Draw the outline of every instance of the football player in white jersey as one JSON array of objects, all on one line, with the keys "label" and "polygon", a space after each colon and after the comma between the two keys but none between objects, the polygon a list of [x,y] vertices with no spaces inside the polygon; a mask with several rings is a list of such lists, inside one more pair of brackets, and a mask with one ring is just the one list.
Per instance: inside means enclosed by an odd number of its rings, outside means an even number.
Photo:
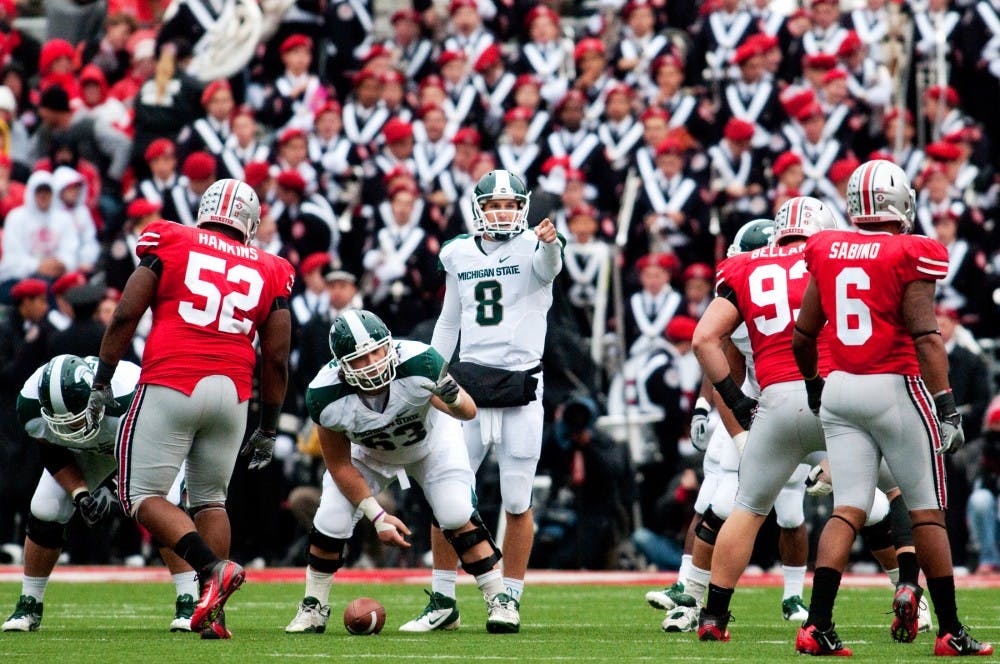
[{"label": "football player in white jersey", "polygon": [[[421,485],[433,514],[468,574],[474,576],[488,607],[487,631],[506,632],[516,625],[517,613],[509,609],[498,564],[501,556],[490,533],[472,506],[474,477],[462,439],[460,420],[469,420],[476,416],[476,404],[447,372],[446,362],[433,347],[414,341],[394,341],[386,325],[372,312],[361,310],[342,313],[331,326],[330,345],[334,360],[319,372],[307,388],[306,401],[312,420],[318,425],[319,439],[327,469],[323,479],[323,492],[310,535],[309,562],[306,572],[305,595],[294,618],[285,629],[289,633],[323,633],[330,613],[329,598],[333,574],[343,565],[343,549],[361,516],[369,518],[383,544],[405,548],[410,531],[400,519],[386,512],[374,497],[397,478],[406,489],[409,475]],[[441,619],[444,628],[458,627],[458,617]]]},{"label": "football player in white jersey", "polygon": [[[473,205],[476,234],[459,236],[443,245],[438,258],[447,278],[443,309],[433,332],[432,345],[446,358],[451,358],[461,336],[459,360],[450,371],[476,401],[480,414],[463,428],[471,465],[476,471],[493,445],[499,467],[501,496],[507,524],[503,544],[505,593],[510,607],[518,614],[534,532],[531,504],[532,487],[541,448],[543,418],[541,364],[546,332],[546,317],[552,302],[552,283],[562,268],[564,239],[559,236],[549,218],[544,220],[531,232],[526,229],[530,195],[519,177],[503,169],[484,174],[474,189]],[[434,558],[431,600],[420,617],[401,626],[402,631],[431,631],[440,616],[458,617],[455,599],[456,560],[436,528],[432,535]],[[519,632],[519,618],[509,631]]]},{"label": "football player in white jersey", "polygon": [[[45,589],[65,542],[67,525],[76,509],[88,526],[94,527],[107,516],[115,501],[114,491],[107,485],[116,472],[114,449],[119,420],[129,410],[141,369],[130,361],[119,363],[111,382],[114,400],[106,409],[98,428],[86,428],[85,411],[98,358],[59,355],[37,369],[27,380],[18,396],[16,409],[19,422],[26,432],[39,442],[44,469],[31,501],[31,510],[26,529],[22,590],[13,614],[2,624],[2,631],[37,631],[41,625]],[[177,557],[171,558],[166,557],[177,591],[174,619],[170,626],[171,631],[188,632],[198,590],[194,571]]]}]

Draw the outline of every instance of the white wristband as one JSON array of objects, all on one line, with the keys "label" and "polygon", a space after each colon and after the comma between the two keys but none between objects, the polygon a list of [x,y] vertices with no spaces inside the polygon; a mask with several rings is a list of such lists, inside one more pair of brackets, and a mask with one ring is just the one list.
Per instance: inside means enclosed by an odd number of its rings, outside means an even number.
[{"label": "white wristband", "polygon": [[361,501],[358,505],[358,507],[374,526],[377,532],[395,529],[393,525],[385,522],[386,513],[384,509],[373,496],[369,496]]},{"label": "white wristband", "polygon": [[749,433],[745,431],[743,431],[731,437],[733,442],[736,446],[740,456],[742,457]]},{"label": "white wristband", "polygon": [[707,412],[710,412],[712,408],[707,399],[703,397],[699,397],[696,402],[695,406],[695,410],[699,409],[703,409]]}]

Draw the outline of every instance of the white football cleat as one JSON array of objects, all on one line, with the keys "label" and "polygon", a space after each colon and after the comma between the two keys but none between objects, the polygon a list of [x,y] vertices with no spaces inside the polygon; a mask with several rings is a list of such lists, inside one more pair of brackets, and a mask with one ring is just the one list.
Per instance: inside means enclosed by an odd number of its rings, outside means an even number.
[{"label": "white football cleat", "polygon": [[318,600],[313,597],[305,597],[300,604],[296,616],[285,629],[285,633],[323,633],[330,614],[330,605],[321,606]]},{"label": "white football cleat", "polygon": [[36,601],[35,597],[21,595],[13,613],[2,625],[2,632],[18,631],[21,632],[30,632],[39,630],[43,611],[43,604]]},{"label": "white football cleat", "polygon": [[787,598],[782,601],[782,611],[783,619],[787,621],[792,621],[801,623],[807,619],[809,615],[808,610],[804,604],[801,596],[796,595],[791,597]]},{"label": "white football cleat", "polygon": [[679,606],[668,612],[661,625],[664,632],[695,632],[698,626],[699,610],[697,607],[689,607]]},{"label": "white football cleat", "polygon": [[170,625],[170,632],[191,632],[191,620],[195,607],[195,600],[193,596],[189,594],[182,594],[177,597],[175,603],[175,616]]},{"label": "white football cleat", "polygon": [[918,605],[918,633],[930,632],[933,627],[932,616],[926,598],[922,597],[921,598]]},{"label": "white football cleat", "polygon": [[438,630],[454,630],[460,627],[460,617],[456,600],[437,592],[429,593],[425,590],[429,597],[428,604],[417,618],[409,621],[400,627],[398,631],[409,632],[428,632]]},{"label": "white football cleat", "polygon": [[499,593],[491,598],[486,598],[488,614],[487,631],[494,634],[501,633],[518,633],[520,628],[519,602],[510,597],[507,593]]},{"label": "white football cleat", "polygon": [[695,598],[691,595],[685,592],[685,584],[679,581],[661,590],[655,591],[650,591],[645,594],[645,598],[648,604],[653,607],[662,610],[669,611],[677,607],[695,607],[697,603]]}]

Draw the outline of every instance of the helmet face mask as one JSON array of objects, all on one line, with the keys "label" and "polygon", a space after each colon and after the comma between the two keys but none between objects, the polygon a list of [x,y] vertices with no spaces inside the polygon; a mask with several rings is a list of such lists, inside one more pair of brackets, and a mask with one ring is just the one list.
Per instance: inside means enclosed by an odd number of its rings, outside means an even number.
[{"label": "helmet face mask", "polygon": [[200,227],[205,224],[216,224],[233,228],[242,233],[244,243],[249,244],[255,235],[260,222],[260,203],[256,193],[250,185],[239,180],[228,178],[214,182],[202,195],[198,212],[196,225]]},{"label": "helmet face mask", "polygon": [[902,232],[908,232],[912,229],[915,217],[915,194],[904,171],[897,164],[884,160],[873,160],[863,164],[854,171],[849,179],[846,198],[848,214],[852,222],[859,227],[869,224],[892,222],[898,223]]},{"label": "helmet face mask", "polygon": [[775,219],[775,230],[772,242],[775,246],[787,238],[798,238],[805,239],[820,231],[836,228],[836,222],[828,207],[818,199],[806,196],[790,198],[780,208]]},{"label": "helmet face mask", "polygon": [[59,355],[52,359],[45,367],[39,381],[38,387],[42,418],[52,432],[68,443],[79,445],[89,442],[100,432],[100,426],[89,429],[86,425],[86,409],[94,376],[94,366],[76,355]]},{"label": "helmet face mask", "polygon": [[775,220],[761,218],[745,223],[737,232],[731,245],[727,250],[727,258],[738,254],[747,252],[770,245],[775,232]]},{"label": "helmet face mask", "polygon": [[[494,170],[483,176],[476,185],[473,195],[473,217],[477,233],[488,235],[491,240],[506,241],[527,229],[527,218],[530,196],[520,178],[507,170]],[[488,204],[492,201],[512,201],[517,205],[505,205],[499,210]]]},{"label": "helmet face mask", "polygon": [[[395,378],[398,361],[398,357],[391,333],[379,317],[369,311],[347,311],[334,321],[330,331],[330,347],[334,358],[338,363],[342,377],[347,384],[367,392],[377,392],[385,387]],[[354,361],[367,356],[380,349],[384,349],[384,353],[379,357],[361,366],[352,366]]]}]

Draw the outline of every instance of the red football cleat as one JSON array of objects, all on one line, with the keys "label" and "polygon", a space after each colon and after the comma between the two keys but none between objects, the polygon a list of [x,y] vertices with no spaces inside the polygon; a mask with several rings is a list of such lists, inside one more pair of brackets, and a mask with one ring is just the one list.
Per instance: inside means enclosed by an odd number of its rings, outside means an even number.
[{"label": "red football cleat", "polygon": [[833,625],[826,631],[819,630],[815,625],[801,627],[798,633],[796,641],[796,650],[801,654],[807,654],[817,656],[852,656],[852,651],[844,646],[836,633]]},{"label": "red football cleat", "polygon": [[705,609],[702,609],[699,615],[698,636],[700,641],[716,641],[727,642],[731,639],[727,627],[728,623],[731,617],[731,613],[727,612],[723,615],[718,616],[707,613]]},{"label": "red football cleat", "polygon": [[245,572],[241,566],[229,560],[221,560],[213,566],[207,578],[203,580],[202,593],[191,619],[191,630],[200,631],[211,628],[216,621],[226,601],[245,581]]},{"label": "red football cleat", "polygon": [[218,617],[209,627],[201,631],[200,638],[204,640],[209,640],[230,639],[232,636],[231,632],[226,628],[225,614],[224,610],[220,610]]},{"label": "red football cleat", "polygon": [[907,643],[911,642],[916,638],[918,630],[919,603],[924,590],[916,585],[908,583],[899,583],[894,596],[893,605],[894,618],[891,627],[891,636],[896,642]]},{"label": "red football cleat", "polygon": [[937,637],[934,652],[934,656],[991,656],[994,650],[991,644],[979,642],[968,634],[964,628],[954,635],[950,634]]}]

